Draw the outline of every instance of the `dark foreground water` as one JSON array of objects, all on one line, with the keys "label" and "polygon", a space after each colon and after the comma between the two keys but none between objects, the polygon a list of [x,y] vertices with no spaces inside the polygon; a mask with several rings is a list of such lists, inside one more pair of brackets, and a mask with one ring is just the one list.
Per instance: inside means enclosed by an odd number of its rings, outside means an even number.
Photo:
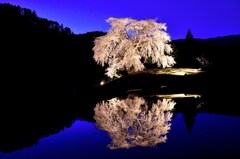
[{"label": "dark foreground water", "polygon": [[150,97],[146,96],[142,97],[131,95],[123,98],[113,98],[95,102],[91,105],[80,102],[78,107],[74,106],[63,109],[49,110],[40,108],[27,110],[23,109],[15,111],[11,109],[1,112],[0,155],[0,159],[95,159],[99,158],[108,159],[169,159],[182,158],[186,159],[205,158],[221,158],[236,159],[240,158],[240,114],[232,103],[223,107],[216,105],[220,103],[209,102],[204,99],[191,97],[187,98],[166,98],[155,96]]}]

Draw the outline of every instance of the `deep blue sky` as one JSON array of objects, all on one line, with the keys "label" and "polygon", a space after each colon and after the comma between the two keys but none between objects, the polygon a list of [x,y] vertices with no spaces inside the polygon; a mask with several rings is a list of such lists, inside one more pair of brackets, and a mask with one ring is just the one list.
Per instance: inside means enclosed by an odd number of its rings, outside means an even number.
[{"label": "deep blue sky", "polygon": [[38,16],[52,20],[64,25],[65,27],[69,27],[75,34],[96,31],[106,31],[111,27],[105,21],[107,18],[112,16],[121,18],[128,17],[136,19],[153,19],[157,18],[157,21],[166,23],[168,28],[167,31],[170,35],[172,39],[177,39],[184,38],[189,27],[190,28],[194,37],[197,38],[206,38],[236,34],[240,34],[240,0],[163,0],[97,0],[0,0],[3,3],[8,3],[35,10]]}]

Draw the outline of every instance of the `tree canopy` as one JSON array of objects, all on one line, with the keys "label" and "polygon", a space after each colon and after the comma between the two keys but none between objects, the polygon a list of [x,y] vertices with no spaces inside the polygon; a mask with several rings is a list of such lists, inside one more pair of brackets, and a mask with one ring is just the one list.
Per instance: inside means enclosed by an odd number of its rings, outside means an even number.
[{"label": "tree canopy", "polygon": [[95,113],[94,118],[96,121],[96,126],[101,129],[107,131],[112,140],[111,144],[108,145],[110,149],[127,148],[138,146],[144,146],[142,147],[150,146],[154,146],[159,143],[164,143],[167,139],[167,133],[169,132],[171,124],[170,122],[172,118],[172,111],[176,103],[171,99],[159,99],[155,102],[151,103],[147,102],[144,98],[140,97],[136,97],[132,98],[130,97],[125,99],[121,99],[115,98],[97,103],[94,109]]},{"label": "tree canopy", "polygon": [[170,37],[166,31],[166,24],[162,23],[158,23],[154,20],[137,20],[129,18],[116,18],[110,17],[107,21],[111,26],[106,35],[99,37],[95,39],[93,48],[94,54],[94,59],[97,63],[103,65],[108,64],[106,71],[106,75],[112,78],[117,71],[121,70],[125,70],[133,72],[139,71],[145,68],[144,64],[150,61],[158,66],[163,68],[172,66],[175,64],[175,60],[171,55],[172,49],[170,44],[171,40]]}]

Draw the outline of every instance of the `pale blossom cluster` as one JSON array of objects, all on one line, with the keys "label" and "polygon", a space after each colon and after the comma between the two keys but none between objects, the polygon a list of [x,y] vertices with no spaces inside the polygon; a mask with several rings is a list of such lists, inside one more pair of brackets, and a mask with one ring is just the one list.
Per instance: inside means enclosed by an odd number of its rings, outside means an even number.
[{"label": "pale blossom cluster", "polygon": [[201,64],[201,67],[205,67],[209,65],[211,63],[210,60],[203,56],[200,56],[195,59]]},{"label": "pale blossom cluster", "polygon": [[148,105],[144,98],[140,97],[131,98],[123,99],[114,98],[110,100],[104,101],[97,104],[94,110],[95,114],[94,118],[96,121],[96,126],[101,129],[107,131],[112,141],[108,146],[112,149],[123,148],[128,148],[138,146],[154,146],[159,143],[166,142],[167,137],[166,135],[170,129],[170,123],[172,116],[172,111],[176,103],[170,99],[159,99],[154,103]]},{"label": "pale blossom cluster", "polygon": [[108,67],[106,71],[107,76],[112,78],[117,71],[122,70],[126,70],[132,72],[140,71],[144,69],[144,63],[150,59],[152,63],[156,63],[159,67],[163,67],[163,68],[172,66],[175,64],[175,60],[171,55],[172,49],[170,44],[171,40],[169,35],[165,32],[166,30],[166,25],[163,23],[158,23],[154,20],[137,20],[129,18],[114,18],[112,17],[106,20],[111,26],[110,30],[106,34],[95,39],[93,48],[94,54],[94,60],[99,64],[103,66],[107,63]]}]

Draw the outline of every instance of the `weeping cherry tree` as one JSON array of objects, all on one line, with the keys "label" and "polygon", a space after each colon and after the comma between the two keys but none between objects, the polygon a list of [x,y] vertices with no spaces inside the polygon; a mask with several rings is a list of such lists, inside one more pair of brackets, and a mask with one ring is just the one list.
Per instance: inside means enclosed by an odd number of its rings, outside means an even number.
[{"label": "weeping cherry tree", "polygon": [[94,54],[94,60],[99,64],[103,66],[107,63],[106,75],[113,78],[117,71],[121,71],[126,70],[129,72],[135,72],[143,70],[145,68],[144,63],[150,61],[160,67],[164,68],[174,66],[175,62],[174,58],[171,56],[172,50],[170,43],[171,41],[170,37],[166,31],[166,25],[163,23],[158,23],[154,20],[137,20],[129,18],[116,18],[110,17],[107,21],[111,26],[106,35],[99,37],[95,39],[93,48]]},{"label": "weeping cherry tree", "polygon": [[150,105],[144,98],[140,97],[135,97],[133,98],[121,99],[115,98],[97,103],[94,109],[95,113],[94,118],[96,121],[96,126],[100,129],[107,131],[112,141],[108,146],[110,149],[127,148],[139,146],[148,147],[154,146],[159,143],[164,143],[167,139],[167,133],[169,132],[171,124],[170,122],[172,118],[172,111],[176,103],[170,99],[166,99],[158,100]]}]

